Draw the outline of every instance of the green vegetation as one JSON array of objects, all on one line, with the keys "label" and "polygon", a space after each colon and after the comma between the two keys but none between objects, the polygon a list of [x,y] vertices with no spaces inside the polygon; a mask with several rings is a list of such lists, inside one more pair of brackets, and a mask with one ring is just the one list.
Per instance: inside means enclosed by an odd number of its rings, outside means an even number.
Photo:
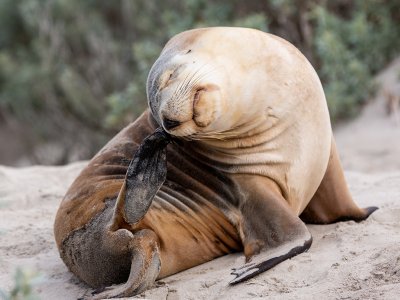
[{"label": "green vegetation", "polygon": [[[146,107],[145,83],[149,69],[167,40],[176,33],[192,28],[219,25],[253,27],[279,35],[294,43],[309,58],[323,81],[333,120],[352,116],[373,90],[371,77],[388,63],[400,51],[400,2],[396,0],[313,1],[299,0],[244,1],[234,0],[152,0],[113,0],[2,0],[0,6],[0,122],[17,122],[29,126],[32,147],[39,143],[53,140],[61,141],[66,152],[60,163],[79,158],[87,158],[97,151],[99,147],[122,127],[140,114]],[[80,155],[70,155],[78,148],[84,148]]]},{"label": "green vegetation", "polygon": [[14,279],[14,286],[11,291],[7,293],[0,290],[0,299],[5,300],[36,300],[41,299],[34,293],[33,288],[36,284],[42,280],[42,279],[37,273],[25,270],[18,268],[16,271]]},{"label": "green vegetation", "polygon": [[359,0],[351,2],[352,10],[343,15],[336,14],[322,7],[315,7],[312,13],[312,17],[315,21],[314,51],[319,61],[318,72],[324,83],[324,87],[331,114],[334,119],[350,116],[357,112],[361,103],[365,101],[374,88],[370,77],[381,69],[391,59],[400,53],[400,37],[399,14],[395,17],[394,12],[400,10],[400,3],[395,1],[385,1]]}]

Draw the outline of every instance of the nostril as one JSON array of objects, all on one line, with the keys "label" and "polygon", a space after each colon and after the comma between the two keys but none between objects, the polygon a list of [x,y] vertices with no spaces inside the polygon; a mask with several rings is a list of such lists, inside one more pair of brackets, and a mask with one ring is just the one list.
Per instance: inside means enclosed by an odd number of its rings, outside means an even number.
[{"label": "nostril", "polygon": [[163,120],[163,124],[165,129],[168,130],[172,129],[180,125],[181,123],[181,122],[164,118]]}]

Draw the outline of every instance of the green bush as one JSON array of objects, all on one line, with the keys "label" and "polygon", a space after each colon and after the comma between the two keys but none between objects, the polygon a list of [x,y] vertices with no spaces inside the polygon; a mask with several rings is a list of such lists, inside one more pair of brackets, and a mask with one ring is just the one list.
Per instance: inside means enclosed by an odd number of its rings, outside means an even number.
[{"label": "green bush", "polygon": [[332,118],[337,119],[354,115],[359,109],[361,104],[367,100],[373,89],[372,75],[384,67],[386,63],[397,55],[400,48],[400,28],[397,24],[398,20],[391,17],[391,12],[396,9],[400,9],[400,5],[393,1],[358,0],[353,3],[354,7],[347,17],[336,14],[321,6],[315,6],[311,14],[315,24],[315,35],[314,42],[315,52],[320,62],[318,72],[323,82],[326,95]]}]

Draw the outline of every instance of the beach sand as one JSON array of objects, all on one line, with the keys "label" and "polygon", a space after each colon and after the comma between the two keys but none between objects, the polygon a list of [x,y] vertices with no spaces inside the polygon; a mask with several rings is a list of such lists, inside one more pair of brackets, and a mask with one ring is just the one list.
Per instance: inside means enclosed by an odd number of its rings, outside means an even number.
[{"label": "beach sand", "polygon": [[[310,250],[280,264],[271,270],[236,286],[229,286],[231,268],[242,265],[245,259],[241,253],[229,255],[161,280],[153,288],[133,298],[162,299],[351,299],[399,299],[400,291],[400,127],[385,114],[383,93],[380,92],[365,108],[359,117],[353,121],[335,128],[335,136],[351,192],[355,200],[361,207],[378,206],[379,210],[365,221],[358,223],[352,221],[326,225],[307,225],[313,236],[313,243]],[[81,282],[68,270],[59,257],[53,237],[53,224],[56,211],[67,188],[86,163],[82,162],[60,167],[48,167],[38,166],[23,168],[0,167],[0,289],[7,290],[12,287],[14,274],[17,268],[38,272],[41,276],[35,286],[35,291],[41,299],[78,299],[92,290]],[[376,78],[383,88],[395,83],[400,72],[400,58]]]}]

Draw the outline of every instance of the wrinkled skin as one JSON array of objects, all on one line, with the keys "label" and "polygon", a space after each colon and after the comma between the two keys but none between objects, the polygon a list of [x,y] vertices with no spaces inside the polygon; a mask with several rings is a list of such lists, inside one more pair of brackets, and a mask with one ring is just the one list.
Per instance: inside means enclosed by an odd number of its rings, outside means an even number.
[{"label": "wrinkled skin", "polygon": [[116,136],[96,155],[73,183],[62,202],[55,221],[55,237],[61,257],[70,270],[97,291],[87,298],[97,299],[133,296],[152,286],[154,281],[229,253],[243,251],[245,258],[244,265],[233,269],[231,284],[239,283],[271,268],[281,262],[305,251],[311,246],[312,237],[304,223],[327,224],[343,220],[363,221],[377,208],[359,208],[353,200],[347,186],[331,130],[326,102],[319,78],[305,57],[294,47],[280,38],[250,29],[221,27],[201,29],[181,33],[169,41],[151,70],[147,86],[150,109]]}]

